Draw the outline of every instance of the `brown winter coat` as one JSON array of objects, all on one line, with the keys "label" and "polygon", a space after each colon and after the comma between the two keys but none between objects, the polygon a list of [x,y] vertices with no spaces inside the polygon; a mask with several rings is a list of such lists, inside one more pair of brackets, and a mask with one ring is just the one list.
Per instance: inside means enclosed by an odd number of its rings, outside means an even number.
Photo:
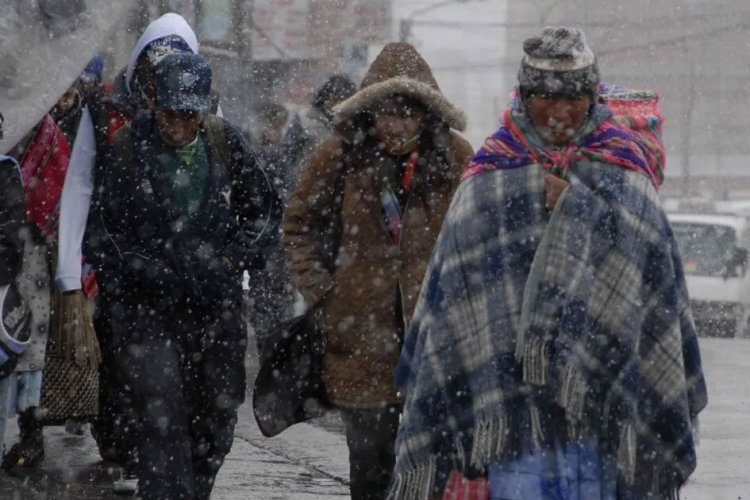
[{"label": "brown winter coat", "polygon": [[[295,283],[309,304],[319,304],[322,326],[326,339],[325,371],[328,396],[335,405],[352,408],[372,408],[400,402],[393,384],[393,374],[400,351],[399,335],[413,312],[427,264],[460,175],[473,152],[469,144],[450,128],[461,129],[465,126],[463,114],[449,103],[441,93],[427,64],[409,44],[387,45],[371,67],[358,93],[336,107],[337,133],[324,142],[307,163],[285,215],[284,226],[285,250]],[[395,94],[405,95],[420,101],[442,126],[429,145],[420,144],[420,155],[428,164],[419,163],[418,169],[438,169],[441,181],[429,182],[423,196],[411,195],[404,210],[400,245],[394,244],[387,230],[381,206],[383,176],[379,175],[382,162],[372,144],[354,141],[360,113],[382,99]],[[326,232],[331,222],[341,228],[335,265],[327,265]],[[332,218],[330,212],[340,208],[340,219]]]}]

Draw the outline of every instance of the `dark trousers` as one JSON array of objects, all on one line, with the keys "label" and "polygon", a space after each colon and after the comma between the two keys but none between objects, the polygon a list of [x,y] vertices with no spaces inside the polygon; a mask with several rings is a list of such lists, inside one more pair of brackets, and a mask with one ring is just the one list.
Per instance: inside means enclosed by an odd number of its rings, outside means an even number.
[{"label": "dark trousers", "polygon": [[144,308],[138,308],[136,314],[128,314],[131,321],[120,337],[122,344],[117,357],[117,366],[132,389],[135,408],[138,414],[138,481],[139,497],[145,500],[208,500],[216,475],[232,445],[238,406],[243,402],[246,388],[244,360],[247,341],[238,303],[218,313],[203,314],[189,311],[173,313],[161,318]]},{"label": "dark trousers", "polygon": [[393,405],[380,409],[341,409],[349,451],[350,471],[350,488],[352,500],[383,500],[387,492],[395,463],[395,443],[401,409],[400,405]]},{"label": "dark trousers", "polygon": [[135,473],[136,471],[138,448],[138,415],[134,408],[133,394],[124,376],[118,368],[117,358],[119,354],[118,343],[110,332],[110,318],[108,305],[100,298],[97,302],[94,324],[102,355],[102,363],[99,370],[99,416],[92,422],[91,430],[99,449],[102,459],[116,463]]}]

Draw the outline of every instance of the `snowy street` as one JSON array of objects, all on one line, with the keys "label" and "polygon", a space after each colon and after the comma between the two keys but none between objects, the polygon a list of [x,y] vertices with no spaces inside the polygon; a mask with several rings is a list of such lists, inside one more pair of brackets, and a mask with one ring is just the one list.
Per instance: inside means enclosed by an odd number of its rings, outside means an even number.
[{"label": "snowy street", "polygon": [[[240,409],[233,447],[218,476],[212,499],[216,500],[279,499],[322,500],[336,498],[348,498],[348,454],[343,434],[336,432],[337,421],[336,417],[329,418],[333,422],[315,426],[303,424],[294,427],[273,439],[264,438],[256,426],[251,406],[252,396],[249,389],[246,403]],[[39,468],[20,471],[19,477],[9,477],[0,472],[0,499],[27,500],[35,499],[64,500],[91,500],[124,498],[112,494],[112,480],[118,473],[102,464],[93,439],[87,431],[85,437],[76,437],[66,434],[62,427],[47,427],[45,431],[46,457]],[[255,341],[251,338],[247,360],[248,384],[252,384],[257,368]],[[18,427],[11,420],[6,433],[6,446],[11,446],[18,434]],[[332,428],[333,432],[322,427]]]},{"label": "snowy street", "polygon": [[750,402],[750,341],[734,339],[703,339],[701,343],[705,375],[708,386],[709,405],[702,414],[700,423],[701,437],[698,449],[698,467],[690,483],[681,496],[685,500],[699,500],[746,499],[750,497]]},{"label": "snowy street", "polygon": [[[274,499],[279,500],[316,500],[348,498],[348,456],[344,438],[334,425],[299,425],[272,439],[263,438],[255,424],[250,406],[246,404],[241,410],[234,446],[219,475],[213,496],[214,500]],[[709,406],[702,416],[698,469],[680,497],[684,500],[750,499],[750,412],[750,341],[729,339],[701,339],[709,391]],[[111,485],[108,472],[99,462],[93,439],[89,436],[78,438],[66,435],[61,427],[46,428],[47,456],[40,469],[28,473],[22,478],[4,478],[0,480],[0,498],[24,500],[35,498],[60,499],[103,499],[120,498],[109,493]],[[15,426],[9,426],[9,442],[16,436]],[[58,480],[66,486],[60,489]]]}]

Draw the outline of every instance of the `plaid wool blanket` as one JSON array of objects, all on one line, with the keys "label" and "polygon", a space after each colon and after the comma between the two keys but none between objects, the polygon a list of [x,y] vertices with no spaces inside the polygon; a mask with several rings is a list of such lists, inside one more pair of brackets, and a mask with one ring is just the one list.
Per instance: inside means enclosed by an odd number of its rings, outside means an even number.
[{"label": "plaid wool blanket", "polygon": [[521,452],[523,436],[531,436],[532,446],[540,450],[562,440],[595,439],[606,459],[617,464],[619,491],[637,492],[631,498],[672,498],[696,466],[692,429],[694,419],[707,402],[699,352],[678,249],[650,176],[632,170],[582,159],[569,166],[569,185],[550,217],[544,209],[544,170],[540,164],[519,168],[490,170],[468,177],[458,189],[444,223],[403,348],[395,380],[406,400],[397,442],[397,461],[389,498],[426,500],[442,488],[453,469],[469,477],[485,475],[489,465],[513,459]]}]

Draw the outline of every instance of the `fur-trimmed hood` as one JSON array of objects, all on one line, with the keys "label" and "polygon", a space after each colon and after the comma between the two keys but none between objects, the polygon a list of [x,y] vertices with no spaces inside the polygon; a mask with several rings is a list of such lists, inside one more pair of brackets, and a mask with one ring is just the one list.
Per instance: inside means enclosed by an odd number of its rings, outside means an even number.
[{"label": "fur-trimmed hood", "polygon": [[391,95],[398,94],[417,99],[421,102],[433,113],[452,128],[458,130],[464,130],[466,126],[466,118],[463,112],[447,100],[440,90],[431,70],[427,63],[412,45],[400,42],[387,44],[372,64],[363,80],[357,93],[334,107],[334,123],[341,126],[378,101]]}]

